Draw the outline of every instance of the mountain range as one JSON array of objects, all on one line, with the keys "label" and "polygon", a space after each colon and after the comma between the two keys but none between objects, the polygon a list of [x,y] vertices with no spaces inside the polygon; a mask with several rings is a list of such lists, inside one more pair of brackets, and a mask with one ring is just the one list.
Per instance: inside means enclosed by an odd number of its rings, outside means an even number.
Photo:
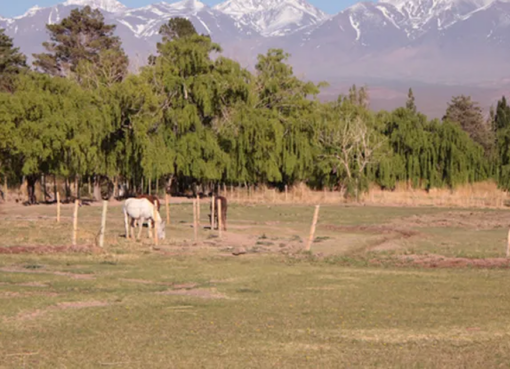
[{"label": "mountain range", "polygon": [[510,74],[507,70],[510,58],[510,1],[492,0],[389,0],[374,2],[360,2],[336,14],[327,14],[304,0],[228,0],[211,8],[197,0],[185,0],[174,3],[161,2],[139,8],[129,8],[116,0],[69,0],[55,6],[46,8],[34,7],[21,16],[10,18],[0,18],[0,25],[27,56],[43,51],[42,43],[50,39],[44,25],[60,22],[74,8],[89,5],[102,11],[107,23],[116,24],[116,33],[122,40],[124,48],[135,68],[146,64],[147,56],[155,51],[155,45],[160,39],[158,29],[172,17],[181,16],[191,20],[199,33],[211,34],[212,40],[221,44],[225,55],[233,58],[252,69],[258,54],[264,53],[270,48],[281,48],[291,54],[290,62],[299,76],[314,80],[326,80],[334,85],[354,81],[361,83],[383,84],[387,81],[443,85],[464,85],[478,86],[491,84],[499,89],[510,82]]}]

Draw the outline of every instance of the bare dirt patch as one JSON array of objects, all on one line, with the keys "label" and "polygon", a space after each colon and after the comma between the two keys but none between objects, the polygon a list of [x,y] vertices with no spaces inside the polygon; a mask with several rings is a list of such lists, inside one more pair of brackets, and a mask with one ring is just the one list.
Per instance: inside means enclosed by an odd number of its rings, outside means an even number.
[{"label": "bare dirt patch", "polygon": [[401,227],[424,227],[465,228],[479,230],[488,230],[502,228],[508,228],[510,225],[510,212],[492,211],[450,211],[436,214],[416,215],[409,217],[396,219],[391,222]]},{"label": "bare dirt patch", "polygon": [[48,287],[48,285],[40,282],[29,282],[25,283],[19,283],[15,284],[16,286],[31,287]]},{"label": "bare dirt patch", "polygon": [[381,234],[387,234],[398,233],[403,238],[408,238],[419,235],[420,233],[416,231],[407,229],[402,229],[401,227],[383,226],[358,225],[354,226],[350,226],[344,225],[340,226],[336,225],[322,225],[321,228],[331,231],[350,232],[359,232]]},{"label": "bare dirt patch", "polygon": [[36,296],[39,296],[54,297],[58,296],[58,293],[54,292],[33,291],[31,292],[24,292],[0,291],[0,299],[21,298]]},{"label": "bare dirt patch", "polygon": [[119,280],[127,282],[134,283],[150,285],[162,285],[171,286],[174,284],[170,283],[158,282],[148,280],[136,279],[131,279],[119,278]]},{"label": "bare dirt patch", "polygon": [[[375,242],[372,243],[368,246],[363,248],[363,251],[383,251],[394,250],[400,248],[398,241],[420,236],[421,237],[425,237],[425,235],[413,230],[399,228],[388,226],[372,226],[366,225],[348,226],[324,225],[321,227],[329,231],[342,232],[359,232],[383,235],[383,237]],[[361,251],[359,250],[355,250],[352,252]]]},{"label": "bare dirt patch", "polygon": [[170,290],[159,292],[156,294],[165,295],[169,295],[188,296],[201,298],[206,299],[227,299],[227,296],[218,292],[214,290],[204,289],[184,289],[186,290],[180,289],[182,290]]},{"label": "bare dirt patch", "polygon": [[95,301],[93,300],[91,301],[62,302],[56,305],[50,306],[44,309],[38,309],[31,311],[25,311],[18,314],[12,318],[6,318],[3,320],[12,320],[19,321],[32,320],[47,314],[48,313],[68,309],[77,309],[86,308],[101,307],[110,306],[111,303],[100,301]]},{"label": "bare dirt patch", "polygon": [[57,307],[61,309],[81,308],[98,307],[102,307],[111,305],[111,304],[107,302],[97,301],[81,301],[77,302],[65,302],[57,304]]},{"label": "bare dirt patch", "polygon": [[12,246],[10,247],[0,247],[0,254],[40,254],[38,255],[46,254],[69,253],[100,253],[104,252],[103,250],[94,246]]},{"label": "bare dirt patch", "polygon": [[75,279],[95,279],[95,276],[91,274],[78,274],[67,272],[56,271],[46,270],[33,270],[25,269],[18,267],[5,267],[0,269],[1,272],[14,273],[40,274],[50,274],[69,277]]},{"label": "bare dirt patch", "polygon": [[397,259],[402,265],[413,265],[428,268],[464,268],[468,267],[481,268],[510,268],[510,259],[504,258],[493,258],[479,259],[459,258],[447,257],[440,255],[431,254],[427,255],[406,255],[398,256]]}]

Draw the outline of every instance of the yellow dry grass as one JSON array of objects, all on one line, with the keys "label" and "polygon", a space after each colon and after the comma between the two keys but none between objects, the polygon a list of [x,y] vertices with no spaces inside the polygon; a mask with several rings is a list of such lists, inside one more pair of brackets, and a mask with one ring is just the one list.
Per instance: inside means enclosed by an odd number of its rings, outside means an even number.
[{"label": "yellow dry grass", "polygon": [[[383,206],[421,206],[467,208],[504,208],[509,200],[508,193],[497,188],[497,184],[493,181],[488,181],[460,186],[454,190],[446,188],[439,189],[435,188],[427,191],[420,189],[414,189],[407,183],[398,183],[394,191],[383,190],[377,185],[371,185],[368,192],[360,194],[360,204]],[[286,191],[264,185],[249,188],[245,187],[222,186],[219,193],[228,198],[230,203],[245,204],[337,204],[356,203],[355,199],[346,199],[341,192],[328,190],[318,191],[310,189],[305,183],[300,183],[294,186],[289,186]],[[26,192],[26,184],[16,189],[10,187],[7,197],[7,201],[25,201],[27,197]],[[40,199],[41,189],[38,183],[35,191]],[[165,197],[161,192],[160,197]]]},{"label": "yellow dry grass", "polygon": [[398,184],[394,191],[382,191],[374,185],[368,193],[363,195],[362,200],[364,203],[372,205],[405,206],[422,206],[445,207],[478,208],[503,208],[508,200],[508,193],[498,189],[496,183],[490,181],[467,185],[460,186],[454,190],[446,189],[432,189],[428,192],[424,190],[413,189],[405,183]]},{"label": "yellow dry grass", "polygon": [[[397,206],[422,206],[445,207],[476,208],[504,208],[508,199],[508,193],[497,188],[496,182],[488,181],[469,185],[460,186],[454,190],[446,189],[432,189],[428,192],[420,189],[414,189],[404,183],[397,184],[395,191],[382,190],[376,185],[371,186],[369,192],[360,195],[360,203],[368,205]],[[228,187],[222,191],[222,195],[227,196],[230,202],[245,204],[258,204],[262,203],[271,204],[297,203],[302,204],[342,204],[356,201],[354,200],[346,200],[340,192],[327,190],[321,191],[313,191],[303,183],[289,188],[287,192],[261,185],[257,189],[233,188]]]}]

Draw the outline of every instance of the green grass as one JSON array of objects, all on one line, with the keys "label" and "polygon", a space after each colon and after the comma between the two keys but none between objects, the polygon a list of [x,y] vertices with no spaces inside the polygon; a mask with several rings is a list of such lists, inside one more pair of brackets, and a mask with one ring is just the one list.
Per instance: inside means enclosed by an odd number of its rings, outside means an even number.
[{"label": "green grass", "polygon": [[[507,367],[510,363],[508,330],[510,322],[507,312],[510,295],[510,281],[505,271],[471,270],[403,270],[376,268],[346,268],[319,262],[290,264],[283,257],[220,258],[209,255],[169,258],[154,255],[121,259],[114,265],[102,262],[101,257],[66,256],[41,258],[39,273],[0,273],[1,297],[16,292],[17,296],[1,299],[0,347],[2,367],[64,367],[93,368],[114,365],[125,368],[210,367],[409,367]],[[171,284],[195,283],[197,289],[222,294],[225,298],[204,298],[192,296],[159,294],[171,289]],[[101,301],[106,305],[77,308],[59,308],[58,303]],[[9,256],[1,261],[4,266],[31,264],[31,258]],[[56,271],[70,272],[91,274],[95,279],[77,279],[51,274]],[[31,282],[46,285],[19,286]]]},{"label": "green grass", "polygon": [[[367,260],[412,253],[433,253],[474,258],[503,255],[507,229],[488,225],[482,230],[436,225],[406,226],[414,215],[441,216],[444,209],[381,208],[322,206],[313,252],[289,256],[278,253],[279,249],[291,244],[303,247],[307,240],[314,207],[294,206],[229,206],[229,231],[222,240],[210,237],[218,233],[205,229],[200,230],[201,240],[211,244],[192,245],[191,204],[172,205],[172,224],[160,251],[152,251],[144,229],[142,243],[127,242],[123,237],[122,217],[118,205],[109,208],[105,254],[84,253],[0,255],[0,368],[170,368],[493,368],[510,366],[510,318],[507,312],[510,299],[510,279],[505,269],[428,269],[413,267],[400,268],[390,262],[380,266],[371,265]],[[23,207],[4,213],[0,226],[0,246],[68,245],[71,237],[71,207],[63,208],[63,221],[58,226],[51,217],[54,206]],[[81,207],[79,244],[90,245],[99,225],[101,207]],[[372,229],[347,228],[356,226],[408,228],[420,233],[407,239],[398,238],[398,232],[378,233]],[[224,251],[227,246],[236,246],[236,241],[261,251],[235,257]],[[374,252],[371,247],[388,241],[394,247]],[[202,204],[202,226],[207,218],[208,205]],[[343,226],[342,231],[325,225]],[[277,251],[264,252],[266,247]]]}]

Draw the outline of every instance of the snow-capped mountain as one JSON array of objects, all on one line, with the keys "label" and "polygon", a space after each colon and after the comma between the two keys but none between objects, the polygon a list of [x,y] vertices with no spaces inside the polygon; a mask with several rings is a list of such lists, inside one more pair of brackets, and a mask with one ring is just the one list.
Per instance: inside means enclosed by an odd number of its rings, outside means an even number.
[{"label": "snow-capped mountain", "polygon": [[63,3],[64,6],[90,6],[91,8],[95,8],[109,12],[115,13],[124,11],[128,8],[118,1],[114,0],[68,0]]},{"label": "snow-capped mountain", "polygon": [[228,15],[237,20],[242,24],[249,26],[255,29],[264,36],[282,36],[319,23],[326,19],[327,15],[322,11],[303,0],[227,0],[226,2],[218,4],[214,8]]},{"label": "snow-capped mountain", "polygon": [[328,15],[303,0],[227,0],[211,8],[197,0],[184,0],[172,3],[161,2],[139,8],[128,8],[117,0],[68,0],[61,4],[46,8],[34,7],[21,16],[9,19],[0,17],[0,24],[27,56],[44,51],[41,44],[49,38],[45,28],[46,24],[58,23],[74,9],[89,5],[102,11],[107,23],[116,24],[116,33],[122,40],[124,49],[136,67],[145,64],[148,55],[155,52],[155,45],[160,39],[159,28],[172,17],[180,16],[190,19],[199,33],[210,34],[214,41],[220,43],[226,56],[232,57],[249,66],[253,66],[259,53],[264,53],[270,48],[282,48],[291,54],[291,61],[297,73],[316,79],[367,78],[410,79],[431,82],[473,82],[507,77],[507,62],[510,58],[510,0],[388,0],[376,2],[360,2],[334,15]]}]

